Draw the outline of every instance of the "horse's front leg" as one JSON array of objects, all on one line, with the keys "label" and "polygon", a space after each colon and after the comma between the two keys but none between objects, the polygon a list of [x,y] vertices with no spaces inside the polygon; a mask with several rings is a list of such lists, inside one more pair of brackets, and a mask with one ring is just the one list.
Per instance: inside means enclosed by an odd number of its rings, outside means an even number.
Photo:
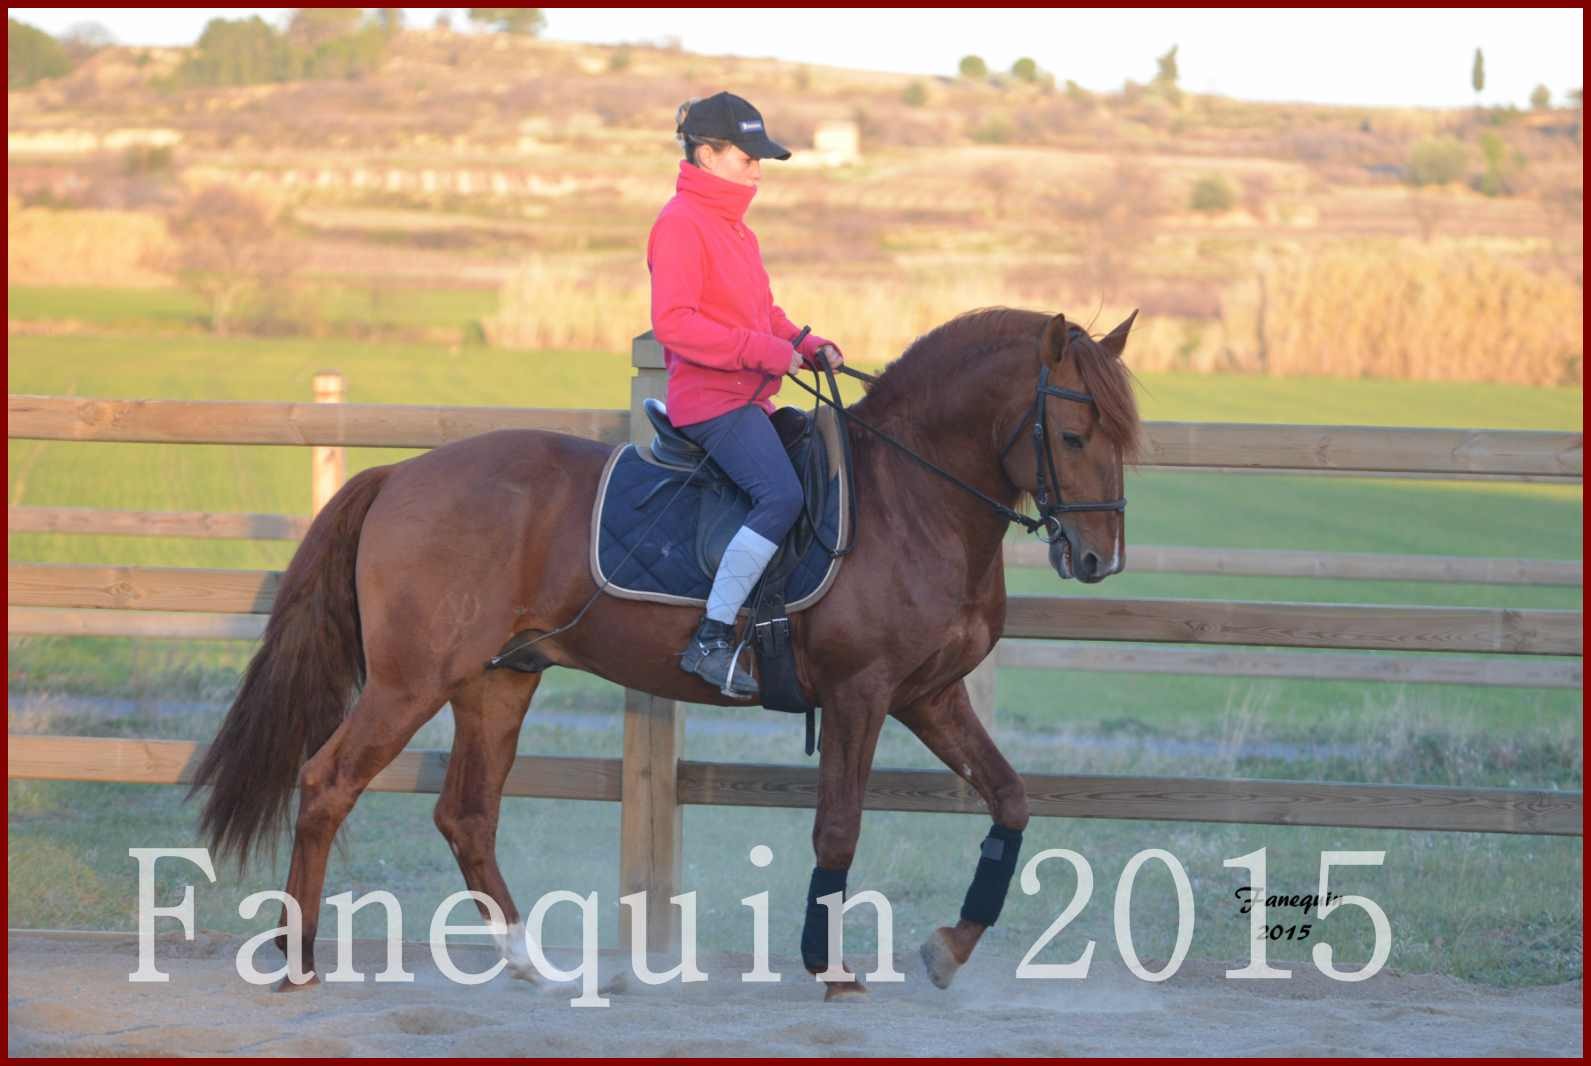
[{"label": "horse's front leg", "polygon": [[[834,893],[843,894],[859,835],[865,790],[877,742],[887,711],[887,693],[860,686],[847,686],[847,690],[823,693],[823,718],[819,754],[819,788],[813,834],[815,866],[809,885],[801,942],[803,962],[808,972],[818,975],[830,969],[828,948],[828,909],[817,900]],[[835,962],[851,979],[826,981],[825,1000],[866,993],[866,986],[840,959]]]},{"label": "horse's front leg", "polygon": [[947,765],[981,795],[994,822],[982,843],[976,870],[955,926],[937,928],[920,950],[930,979],[940,988],[948,987],[986,929],[996,924],[1019,856],[1023,831],[1030,817],[1023,781],[1000,753],[974,713],[963,681],[959,680],[929,698],[897,710],[895,716]]}]

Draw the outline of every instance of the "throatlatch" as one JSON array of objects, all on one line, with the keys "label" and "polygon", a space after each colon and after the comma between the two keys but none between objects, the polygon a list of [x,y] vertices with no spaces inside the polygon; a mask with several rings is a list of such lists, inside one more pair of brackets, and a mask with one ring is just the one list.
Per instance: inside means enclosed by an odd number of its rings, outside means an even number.
[{"label": "throatlatch", "polygon": [[980,857],[974,877],[966,895],[960,914],[961,919],[992,927],[1000,915],[1019,856],[1023,832],[994,824],[981,844]]}]

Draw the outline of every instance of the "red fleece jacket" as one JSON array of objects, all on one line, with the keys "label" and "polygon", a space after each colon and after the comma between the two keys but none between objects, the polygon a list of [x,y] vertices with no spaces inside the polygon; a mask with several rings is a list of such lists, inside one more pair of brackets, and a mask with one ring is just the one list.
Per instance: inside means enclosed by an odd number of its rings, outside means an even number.
[{"label": "red fleece jacket", "polygon": [[[692,425],[754,402],[772,414],[772,402],[790,365],[791,341],[800,330],[773,301],[757,238],[742,220],[757,188],[726,181],[682,159],[674,197],[661,210],[648,237],[647,261],[651,277],[651,316],[654,335],[663,347],[668,374],[667,407],[674,425]],[[817,349],[831,341],[810,333],[798,349],[810,361]]]}]

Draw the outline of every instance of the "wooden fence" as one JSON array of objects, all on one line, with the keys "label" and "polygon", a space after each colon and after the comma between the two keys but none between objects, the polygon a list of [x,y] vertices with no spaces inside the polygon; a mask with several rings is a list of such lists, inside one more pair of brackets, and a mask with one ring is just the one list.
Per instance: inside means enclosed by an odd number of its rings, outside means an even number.
[{"label": "wooden fence", "polygon": [[[1000,650],[970,680],[978,705],[991,709],[996,666],[1565,687],[1581,685],[1581,615],[1578,611],[1078,597],[1012,596]],[[636,344],[630,411],[342,404],[335,379],[317,377],[317,404],[91,400],[10,395],[8,436],[31,439],[311,446],[318,507],[340,481],[345,446],[430,447],[502,427],[554,429],[612,443],[646,437],[641,399],[663,394],[665,378],[657,345],[644,335]],[[1580,792],[1182,778],[1027,774],[1033,812],[1040,815],[1579,835],[1582,830]],[[622,759],[520,757],[505,790],[508,795],[621,801],[620,888],[648,892],[648,939],[664,948],[678,936],[669,896],[678,891],[683,804],[809,806],[817,776],[812,768],[683,761],[683,714],[676,702],[627,691]],[[1583,441],[1579,433],[1150,422],[1145,465],[1151,467],[1398,477],[1451,477],[1580,483]],[[9,632],[257,639],[280,575],[266,571],[7,563]],[[1133,569],[1349,579],[1579,585],[1580,562],[1133,547]],[[188,742],[16,736],[9,739],[8,777],[177,783],[188,780],[202,747]],[[14,507],[7,512],[10,531],[296,539],[308,523],[301,517]],[[866,803],[872,809],[981,812],[977,796],[949,772],[877,769],[870,777]],[[376,780],[377,790],[438,791],[445,753],[409,751]],[[1013,565],[1044,565],[1035,544],[1009,545]]]}]

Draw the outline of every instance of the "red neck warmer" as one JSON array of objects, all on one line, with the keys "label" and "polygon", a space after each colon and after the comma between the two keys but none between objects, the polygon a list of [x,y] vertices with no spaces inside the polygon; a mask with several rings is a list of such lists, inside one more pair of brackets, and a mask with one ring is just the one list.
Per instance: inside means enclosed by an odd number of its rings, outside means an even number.
[{"label": "red neck warmer", "polygon": [[676,191],[730,222],[736,225],[740,224],[757,190],[756,186],[743,185],[720,178],[683,159],[680,162]]}]

